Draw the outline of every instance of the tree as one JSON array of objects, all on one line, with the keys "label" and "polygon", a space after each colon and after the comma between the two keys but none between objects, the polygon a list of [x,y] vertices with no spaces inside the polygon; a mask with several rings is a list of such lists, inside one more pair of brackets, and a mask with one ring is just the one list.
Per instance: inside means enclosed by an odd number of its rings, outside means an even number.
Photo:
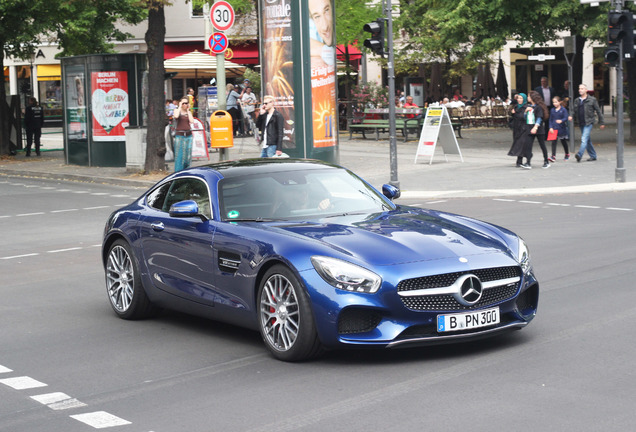
[{"label": "tree", "polygon": [[[136,0],[88,0],[76,1],[54,0],[2,0],[0,4],[0,45],[2,52],[0,56],[0,70],[4,70],[4,58],[9,57],[25,59],[34,53],[36,46],[43,41],[58,43],[62,52],[60,55],[76,55],[105,52],[112,52],[112,40],[123,40],[127,35],[114,27],[118,19],[134,24],[140,22],[144,17],[144,11],[137,6]],[[6,98],[7,97],[4,82],[0,87],[0,156],[10,153],[9,143]]]},{"label": "tree", "polygon": [[[400,0],[400,16],[396,21],[396,28],[401,29],[407,36],[404,44],[396,58],[396,70],[413,72],[415,65],[432,62],[446,62],[446,70],[457,75],[469,74],[478,63],[487,61],[497,51],[503,48],[509,39],[522,43],[529,42],[538,47],[559,37],[559,32],[568,32],[576,37],[577,53],[574,66],[574,85],[581,82],[583,49],[587,40],[603,42],[607,39],[607,11],[610,6],[607,2],[597,8],[575,1],[549,0],[534,0],[530,2],[501,0]],[[636,61],[626,62],[629,83],[630,99],[636,96]],[[636,109],[630,103],[631,141],[636,145]]]},{"label": "tree", "polygon": [[146,172],[152,171],[163,170],[165,166],[165,138],[164,133],[165,127],[164,90],[163,85],[165,78],[164,57],[165,25],[164,0],[147,0],[148,14],[148,29],[145,35],[145,39],[147,46],[148,74],[148,104],[146,108],[147,116],[147,133],[146,140],[147,144],[146,151],[145,168]]}]

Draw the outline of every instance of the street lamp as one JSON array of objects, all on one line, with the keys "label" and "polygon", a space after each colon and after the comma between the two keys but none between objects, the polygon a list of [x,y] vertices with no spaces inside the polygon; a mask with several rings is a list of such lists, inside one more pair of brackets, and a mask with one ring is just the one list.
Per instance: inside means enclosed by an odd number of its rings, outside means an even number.
[{"label": "street lamp", "polygon": [[32,97],[34,96],[34,92],[33,69],[33,65],[35,61],[36,56],[35,52],[33,52],[29,55],[30,73],[30,89],[29,96]]}]

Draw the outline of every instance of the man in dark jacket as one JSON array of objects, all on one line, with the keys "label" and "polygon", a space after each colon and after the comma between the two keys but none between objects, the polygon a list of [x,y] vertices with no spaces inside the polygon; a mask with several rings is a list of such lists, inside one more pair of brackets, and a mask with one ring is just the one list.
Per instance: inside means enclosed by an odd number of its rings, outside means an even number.
[{"label": "man in dark jacket", "polygon": [[29,105],[25,111],[25,127],[27,139],[26,157],[30,157],[33,141],[35,138],[35,151],[37,156],[40,156],[40,141],[43,123],[44,123],[44,116],[42,107],[39,106],[37,100],[32,96],[29,100]]},{"label": "man in dark jacket", "polygon": [[260,157],[273,157],[282,153],[282,144],[284,133],[284,117],[275,108],[274,104],[275,98],[270,95],[265,95],[260,110],[259,116],[256,121],[256,126],[259,130],[261,135],[261,143],[262,151]]},{"label": "man in dark jacket", "polygon": [[539,93],[543,97],[545,105],[550,109],[553,107],[552,101],[553,97],[557,95],[555,91],[552,87],[548,85],[548,76],[543,76],[540,81],[541,85],[535,88],[535,91]]},{"label": "man in dark jacket", "polygon": [[[574,118],[578,123],[581,130],[581,145],[579,150],[575,155],[577,162],[580,162],[586,150],[589,155],[588,161],[597,161],[597,155],[591,140],[591,133],[595,119],[595,112],[599,119],[600,128],[605,129],[603,113],[598,104],[597,99],[588,94],[588,89],[584,83],[579,86],[579,97],[574,100],[573,112]],[[568,120],[574,120],[571,115]]]}]

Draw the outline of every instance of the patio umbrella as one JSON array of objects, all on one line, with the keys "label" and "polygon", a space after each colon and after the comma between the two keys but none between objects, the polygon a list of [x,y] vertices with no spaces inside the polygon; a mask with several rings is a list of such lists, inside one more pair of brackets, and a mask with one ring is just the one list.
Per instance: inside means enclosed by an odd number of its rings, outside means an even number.
[{"label": "patio umbrella", "polygon": [[492,74],[490,63],[486,63],[484,67],[484,95],[495,98],[496,94],[496,90],[494,80]]},{"label": "patio umbrella", "polygon": [[500,57],[499,62],[496,83],[496,92],[499,97],[504,101],[509,95],[508,85],[506,77],[504,65],[502,60]]},{"label": "patio umbrella", "polygon": [[439,102],[442,98],[443,90],[443,86],[441,72],[441,65],[438,63],[433,63],[431,70],[431,74],[428,92],[428,95],[432,98],[433,102]]},{"label": "patio umbrella", "polygon": [[[196,77],[199,73],[204,74],[216,74],[217,68],[216,55],[209,55],[195,50],[195,51],[163,61],[166,73],[177,72],[179,77],[185,77],[189,78]],[[224,64],[226,77],[233,78],[243,76],[245,67],[225,59]]]},{"label": "patio umbrella", "polygon": [[475,89],[477,98],[480,99],[483,97],[484,93],[484,66],[480,63],[477,68],[477,79]]}]

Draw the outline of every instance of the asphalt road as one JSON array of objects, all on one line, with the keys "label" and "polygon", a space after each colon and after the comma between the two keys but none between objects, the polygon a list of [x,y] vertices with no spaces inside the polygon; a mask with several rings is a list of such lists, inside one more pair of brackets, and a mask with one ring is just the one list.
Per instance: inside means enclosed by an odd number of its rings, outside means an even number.
[{"label": "asphalt road", "polygon": [[269,357],[257,333],[210,321],[165,312],[153,320],[130,322],[117,319],[107,303],[99,243],[108,213],[138,196],[143,191],[113,186],[0,177],[0,293],[0,432],[77,432],[96,429],[139,432],[278,431],[348,431],[507,430],[526,431],[549,430],[635,430],[634,401],[636,340],[634,279],[636,192],[418,201],[401,202],[465,214],[505,226],[523,236],[529,244],[541,289],[538,317],[526,329],[495,339],[466,344],[391,351],[338,351],[310,363],[286,364]]}]

